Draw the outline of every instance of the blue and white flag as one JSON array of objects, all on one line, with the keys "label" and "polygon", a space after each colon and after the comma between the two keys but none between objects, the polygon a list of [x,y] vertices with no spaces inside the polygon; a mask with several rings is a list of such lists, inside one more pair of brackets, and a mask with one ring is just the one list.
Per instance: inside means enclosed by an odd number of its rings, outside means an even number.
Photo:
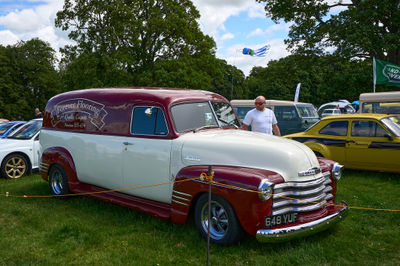
[{"label": "blue and white flag", "polygon": [[255,50],[248,48],[244,48],[242,53],[245,55],[255,56],[260,57],[265,57],[270,47],[269,45],[266,45],[260,48]]}]

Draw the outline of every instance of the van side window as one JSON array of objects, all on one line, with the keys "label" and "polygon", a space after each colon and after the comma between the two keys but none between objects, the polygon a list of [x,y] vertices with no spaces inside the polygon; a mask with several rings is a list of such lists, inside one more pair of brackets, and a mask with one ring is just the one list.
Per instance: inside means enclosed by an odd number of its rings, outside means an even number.
[{"label": "van side window", "polygon": [[139,135],[167,135],[168,131],[165,120],[165,117],[162,110],[159,107],[145,106],[143,107],[135,107],[133,111],[133,116],[131,129],[131,133]]},{"label": "van side window", "polygon": [[338,136],[347,136],[348,122],[346,121],[334,121],[325,126],[325,127],[318,132],[321,134]]},{"label": "van side window", "polygon": [[275,106],[274,108],[274,112],[276,117],[278,121],[289,121],[298,120],[299,118],[295,107],[293,106]]}]

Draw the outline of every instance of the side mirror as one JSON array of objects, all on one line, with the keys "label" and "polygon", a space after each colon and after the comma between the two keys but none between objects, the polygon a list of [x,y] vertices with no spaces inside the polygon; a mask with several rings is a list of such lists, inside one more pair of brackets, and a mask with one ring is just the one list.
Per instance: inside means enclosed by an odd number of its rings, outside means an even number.
[{"label": "side mirror", "polygon": [[147,108],[144,113],[145,113],[146,116],[151,116],[152,114],[152,107],[148,108]]},{"label": "side mirror", "polygon": [[391,142],[393,140],[393,136],[387,133],[385,133],[384,136],[385,137],[389,139]]}]

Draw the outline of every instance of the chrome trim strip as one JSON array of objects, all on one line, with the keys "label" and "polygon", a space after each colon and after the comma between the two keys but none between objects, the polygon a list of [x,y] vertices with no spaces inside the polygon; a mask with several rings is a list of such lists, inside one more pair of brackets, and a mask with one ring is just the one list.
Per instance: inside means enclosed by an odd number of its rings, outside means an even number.
[{"label": "chrome trim strip", "polygon": [[179,191],[173,190],[173,193],[180,194],[178,195],[186,196],[191,198],[192,196],[192,195],[185,193]]},{"label": "chrome trim strip", "polygon": [[312,181],[301,182],[289,182],[278,184],[275,185],[275,189],[291,187],[301,188],[302,187],[309,187],[319,185],[324,183],[326,178],[324,176],[320,178]]},{"label": "chrome trim strip", "polygon": [[172,202],[174,202],[181,205],[186,206],[190,206],[188,204],[177,201],[172,199]]},{"label": "chrome trim strip", "polygon": [[[211,185],[225,188],[227,188],[235,190],[243,191],[248,192],[251,190],[249,189],[243,189],[235,187],[231,187],[217,184],[214,183]],[[209,182],[207,182],[199,180],[194,180],[192,181],[197,182],[205,184],[209,184]],[[254,191],[252,190],[254,193],[255,191],[254,189]]]},{"label": "chrome trim strip", "polygon": [[286,196],[290,195],[297,196],[305,196],[315,194],[323,191],[325,188],[324,186],[320,186],[311,190],[297,191],[292,190],[281,192],[275,192],[274,195],[274,199],[277,198],[281,198],[278,196]]},{"label": "chrome trim strip", "polygon": [[278,208],[287,205],[298,205],[313,204],[317,204],[312,202],[320,202],[321,200],[325,200],[327,195],[325,192],[314,197],[305,199],[284,199],[280,201],[274,201],[273,204],[273,208]]},{"label": "chrome trim strip", "polygon": [[332,174],[331,173],[330,171],[327,171],[322,173],[324,175],[322,176],[328,177]]},{"label": "chrome trim strip", "polygon": [[283,213],[294,212],[307,212],[317,210],[323,208],[326,203],[326,200],[325,200],[318,203],[302,207],[288,207],[278,210],[274,210],[272,211],[272,215],[285,214]]},{"label": "chrome trim strip", "polygon": [[185,198],[174,195],[172,195],[173,198],[182,200],[186,201],[190,201],[190,200]]},{"label": "chrome trim strip", "polygon": [[338,212],[320,219],[307,223],[294,226],[281,228],[277,229],[262,229],[257,231],[256,236],[257,240],[261,242],[278,242],[287,241],[296,238],[302,237],[313,234],[325,230],[334,225],[341,220],[347,215],[348,211],[347,204]]}]

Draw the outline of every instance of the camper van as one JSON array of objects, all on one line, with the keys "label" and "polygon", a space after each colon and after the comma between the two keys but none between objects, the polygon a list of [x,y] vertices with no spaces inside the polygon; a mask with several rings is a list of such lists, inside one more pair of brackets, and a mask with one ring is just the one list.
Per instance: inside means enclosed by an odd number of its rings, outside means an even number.
[{"label": "camper van", "polygon": [[[280,129],[281,135],[284,135],[303,131],[313,124],[319,121],[319,117],[315,108],[311,103],[306,103],[289,101],[277,100],[266,100],[266,107],[274,111]],[[232,100],[231,103],[238,115],[241,120],[243,120],[248,111],[256,107],[254,105],[254,100]]]},{"label": "camper van", "polygon": [[400,91],[394,91],[390,92],[366,93],[360,94],[360,113],[376,113],[391,114],[395,114],[400,116]]}]

